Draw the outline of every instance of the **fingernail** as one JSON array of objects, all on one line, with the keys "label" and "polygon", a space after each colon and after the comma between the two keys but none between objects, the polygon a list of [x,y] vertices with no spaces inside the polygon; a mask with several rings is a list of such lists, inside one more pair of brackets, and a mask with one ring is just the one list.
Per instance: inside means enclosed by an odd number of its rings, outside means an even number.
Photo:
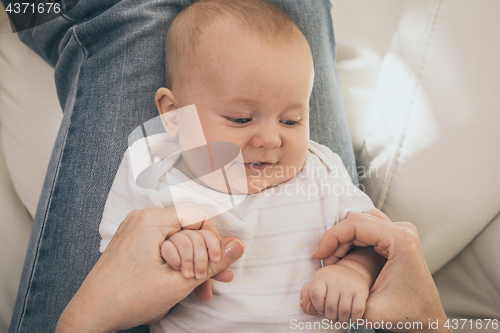
[{"label": "fingernail", "polygon": [[318,245],[313,252],[313,255],[315,255],[319,248],[319,245]]},{"label": "fingernail", "polygon": [[318,313],[314,307],[313,305],[312,307],[312,302],[309,302],[309,303],[306,309],[306,314],[313,315],[318,314]]},{"label": "fingernail", "polygon": [[205,272],[198,272],[196,275],[196,279],[204,279],[205,277]]},{"label": "fingernail", "polygon": [[232,260],[237,259],[242,256],[242,255],[244,251],[244,247],[242,243],[241,242],[237,240],[233,240],[225,246],[225,252],[227,257]]},{"label": "fingernail", "polygon": [[188,278],[191,278],[195,276],[194,272],[192,271],[194,270],[188,270],[187,274]]}]

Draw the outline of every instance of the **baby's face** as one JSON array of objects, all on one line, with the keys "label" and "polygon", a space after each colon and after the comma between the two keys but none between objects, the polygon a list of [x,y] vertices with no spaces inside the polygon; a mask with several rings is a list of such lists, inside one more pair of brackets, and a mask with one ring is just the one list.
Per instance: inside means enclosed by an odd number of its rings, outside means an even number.
[{"label": "baby's face", "polygon": [[[314,79],[312,58],[306,40],[301,36],[291,45],[274,45],[262,41],[256,36],[243,35],[232,30],[215,28],[204,33],[197,47],[197,55],[188,82],[181,92],[173,91],[180,107],[195,103],[203,130],[207,142],[230,142],[238,145],[241,150],[245,166],[249,193],[256,193],[292,178],[300,171],[305,162],[309,138],[309,101]],[[179,132],[180,139],[189,134]]]}]

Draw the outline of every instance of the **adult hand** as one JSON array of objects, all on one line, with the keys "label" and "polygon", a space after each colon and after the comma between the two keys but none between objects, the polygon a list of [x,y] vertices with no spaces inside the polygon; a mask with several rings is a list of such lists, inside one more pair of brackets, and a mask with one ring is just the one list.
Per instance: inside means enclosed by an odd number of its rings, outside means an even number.
[{"label": "adult hand", "polygon": [[[133,327],[160,319],[176,304],[190,294],[193,289],[202,284],[205,280],[185,279],[179,271],[174,270],[161,259],[160,249],[165,239],[170,235],[180,230],[180,222],[174,209],[165,209],[153,208],[131,212],[121,224],[108,246],[100,258],[60,317],[56,332],[112,332]],[[232,273],[225,270],[244,253],[244,243],[233,237],[221,240],[222,257],[220,261],[209,265],[207,279],[221,273],[220,279],[226,281],[232,279]]]},{"label": "adult hand", "polygon": [[[325,232],[318,247],[313,254],[317,259],[334,258],[344,251],[346,246],[374,246],[375,251],[388,259],[370,291],[363,320],[375,323],[391,323],[391,331],[404,332],[450,332],[443,326],[447,318],[440,301],[438,291],[424,258],[416,228],[413,224],[406,222],[391,222],[387,216],[378,210],[372,209],[365,214],[357,213],[352,214],[344,221]],[[302,295],[302,307],[305,313],[319,316],[310,302],[309,295]],[[417,322],[423,323],[421,329],[406,329],[402,327],[398,327],[399,323],[412,323]],[[429,320],[432,322],[439,321],[439,330],[429,328]]]}]

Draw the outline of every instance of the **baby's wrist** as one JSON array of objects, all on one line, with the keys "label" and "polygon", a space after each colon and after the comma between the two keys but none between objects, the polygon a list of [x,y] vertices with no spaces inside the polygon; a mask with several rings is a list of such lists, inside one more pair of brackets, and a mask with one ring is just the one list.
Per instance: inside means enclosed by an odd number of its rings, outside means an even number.
[{"label": "baby's wrist", "polygon": [[345,267],[357,273],[363,277],[363,279],[367,282],[369,289],[372,286],[375,280],[368,268],[365,266],[360,262],[354,259],[344,257],[344,258],[339,261],[333,265],[337,265]]},{"label": "baby's wrist", "polygon": [[364,277],[368,283],[369,287],[373,285],[385,263],[385,258],[383,258],[377,253],[376,253],[372,247],[362,247],[356,249],[348,254],[338,262],[337,262],[354,270]]}]

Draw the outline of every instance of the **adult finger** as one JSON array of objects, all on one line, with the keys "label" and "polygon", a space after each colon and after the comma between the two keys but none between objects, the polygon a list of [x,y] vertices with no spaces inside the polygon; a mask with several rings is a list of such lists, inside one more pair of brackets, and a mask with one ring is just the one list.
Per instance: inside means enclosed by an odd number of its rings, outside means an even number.
[{"label": "adult finger", "polygon": [[208,301],[213,297],[212,294],[212,279],[209,279],[194,289],[194,293],[197,299],[201,301]]},{"label": "adult finger", "polygon": [[325,266],[334,264],[344,257],[349,251],[351,248],[352,243],[343,243],[345,244],[340,244],[334,252],[333,254],[323,260],[323,265]]},{"label": "adult finger", "polygon": [[237,260],[243,255],[244,251],[244,245],[242,241],[234,237],[229,237],[221,240],[221,248],[224,249],[221,254],[221,260],[218,262],[210,262],[208,269],[208,276],[211,277],[215,276],[222,272],[228,268]]},{"label": "adult finger", "polygon": [[230,282],[232,281],[234,277],[234,274],[231,270],[227,269],[219,273],[212,277],[212,279],[222,282]]},{"label": "adult finger", "polygon": [[371,210],[366,213],[353,213],[345,220],[326,231],[322,237],[318,246],[314,253],[315,258],[320,259],[327,258],[333,254],[341,244],[351,243],[357,246],[373,246],[377,252],[387,258],[388,254],[388,249],[393,239],[393,234],[392,229],[393,225],[387,217],[377,210]]}]

